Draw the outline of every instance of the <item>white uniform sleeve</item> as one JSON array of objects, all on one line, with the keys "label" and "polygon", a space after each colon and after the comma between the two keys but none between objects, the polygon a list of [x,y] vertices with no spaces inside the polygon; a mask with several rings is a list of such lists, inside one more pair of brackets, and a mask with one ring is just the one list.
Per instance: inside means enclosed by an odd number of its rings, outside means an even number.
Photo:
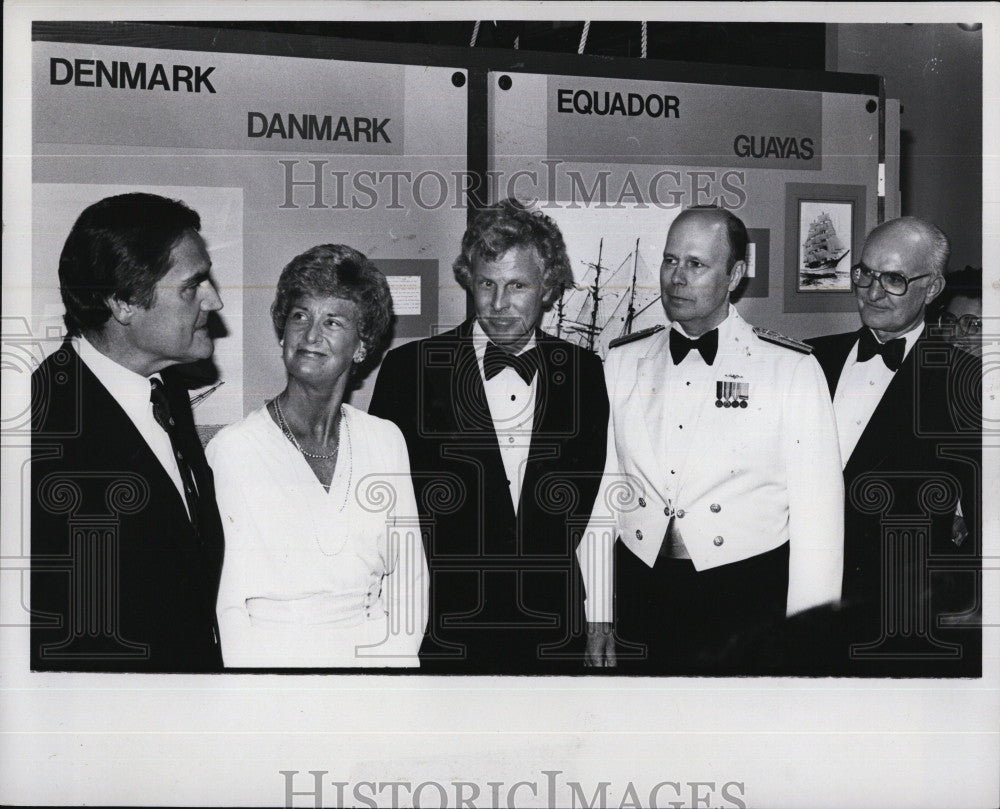
[{"label": "white uniform sleeve", "polygon": [[786,613],[792,615],[815,606],[838,601],[841,595],[844,535],[844,488],[835,417],[827,383],[818,362],[811,356],[804,356],[797,364],[784,400],[783,439],[787,473],[790,554],[788,591]]}]

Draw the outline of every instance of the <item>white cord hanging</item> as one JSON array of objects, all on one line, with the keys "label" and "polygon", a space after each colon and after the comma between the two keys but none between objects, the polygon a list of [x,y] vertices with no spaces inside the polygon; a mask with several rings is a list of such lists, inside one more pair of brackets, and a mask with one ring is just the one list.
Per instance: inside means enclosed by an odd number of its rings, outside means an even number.
[{"label": "white cord hanging", "polygon": [[647,22],[643,21],[641,24],[641,58],[646,60],[647,56],[648,40]]},{"label": "white cord hanging", "polygon": [[578,54],[583,54],[585,50],[587,40],[589,32],[590,25],[590,21],[586,21],[584,24],[578,49]]},{"label": "white cord hanging", "polygon": [[470,47],[475,47],[477,40],[480,28],[480,21],[475,21],[472,35],[470,43]]}]

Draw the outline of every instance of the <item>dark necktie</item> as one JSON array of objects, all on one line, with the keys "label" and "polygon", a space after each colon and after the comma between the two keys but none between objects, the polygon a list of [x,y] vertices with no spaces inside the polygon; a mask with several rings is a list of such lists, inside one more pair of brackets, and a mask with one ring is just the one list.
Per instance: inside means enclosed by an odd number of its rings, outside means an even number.
[{"label": "dark necktie", "polygon": [[179,471],[192,524],[197,528],[198,504],[198,496],[194,483],[191,469],[184,457],[180,444],[177,427],[170,413],[170,409],[164,386],[161,380],[157,378],[150,378],[151,387],[150,400],[152,404],[154,417],[159,425],[166,431],[170,440]]},{"label": "dark necktie", "polygon": [[672,359],[675,365],[679,364],[692,349],[697,349],[708,366],[712,364],[717,354],[718,348],[718,329],[714,329],[702,335],[696,339],[690,339],[676,329],[671,329],[669,337],[669,346]]},{"label": "dark necktie", "polygon": [[903,360],[905,349],[905,338],[897,338],[884,343],[879,343],[870,329],[866,328],[861,332],[858,345],[857,362],[864,363],[876,356],[880,355],[886,367],[893,372],[898,370]]},{"label": "dark necktie", "polygon": [[486,379],[490,380],[498,374],[506,367],[511,367],[519,374],[526,384],[530,384],[537,369],[537,352],[533,349],[516,356],[503,350],[493,342],[489,342],[486,347],[483,364]]}]

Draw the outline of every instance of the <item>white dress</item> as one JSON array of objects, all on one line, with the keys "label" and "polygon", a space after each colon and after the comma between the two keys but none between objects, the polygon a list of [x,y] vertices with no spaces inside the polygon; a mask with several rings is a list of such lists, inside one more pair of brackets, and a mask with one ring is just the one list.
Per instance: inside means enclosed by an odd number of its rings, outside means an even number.
[{"label": "white dress", "polygon": [[396,426],[345,404],[340,451],[330,489],[326,491],[302,456],[263,408],[219,432],[205,450],[214,473],[217,498],[225,534],[225,554],[217,605],[223,659],[226,667],[357,667],[418,666],[417,654],[426,626],[428,577],[404,438]]}]

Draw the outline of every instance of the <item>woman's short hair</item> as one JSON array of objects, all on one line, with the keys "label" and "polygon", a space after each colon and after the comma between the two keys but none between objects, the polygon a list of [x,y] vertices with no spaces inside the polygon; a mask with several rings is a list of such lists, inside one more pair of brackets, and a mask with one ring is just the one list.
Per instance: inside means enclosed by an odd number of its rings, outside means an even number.
[{"label": "woman's short hair", "polygon": [[77,219],[62,249],[58,270],[61,294],[65,309],[64,321],[70,337],[101,330],[112,314],[106,302],[111,297],[146,308],[152,306],[156,284],[169,270],[172,250],[187,232],[200,230],[200,216],[182,202],[147,193],[129,193],[102,199],[86,208]]},{"label": "woman's short hair", "polygon": [[546,290],[556,290],[553,303],[564,290],[573,285],[573,276],[563,237],[556,223],[544,213],[531,210],[514,198],[509,198],[479,211],[463,236],[460,254],[453,264],[454,277],[464,289],[471,290],[473,264],[476,258],[494,261],[516,247],[533,247],[541,261],[542,283]]},{"label": "woman's short hair", "polygon": [[351,301],[356,305],[359,314],[358,331],[367,356],[362,365],[377,364],[387,340],[393,318],[392,300],[386,278],[366,256],[353,248],[340,244],[325,244],[313,247],[292,259],[283,269],[278,281],[275,299],[271,307],[272,324],[279,341],[283,336],[288,313],[295,303],[305,296],[338,298]]}]

